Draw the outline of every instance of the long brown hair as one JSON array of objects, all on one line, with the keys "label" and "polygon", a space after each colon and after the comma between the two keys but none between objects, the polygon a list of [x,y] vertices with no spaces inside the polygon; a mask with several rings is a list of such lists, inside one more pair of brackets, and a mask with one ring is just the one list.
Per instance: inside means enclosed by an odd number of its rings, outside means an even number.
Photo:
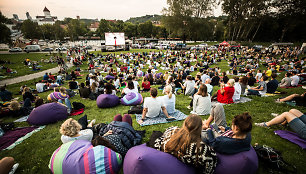
[{"label": "long brown hair", "polygon": [[200,148],[201,136],[202,124],[202,120],[200,116],[194,114],[190,114],[185,120],[183,124],[183,127],[176,132],[171,136],[171,138],[165,146],[165,152],[172,153],[175,157],[180,157],[186,154],[187,149],[191,143],[196,143],[198,148],[199,146]]},{"label": "long brown hair", "polygon": [[205,84],[201,84],[199,90],[197,94],[203,96],[201,97],[205,97],[208,96],[207,91],[207,86]]}]

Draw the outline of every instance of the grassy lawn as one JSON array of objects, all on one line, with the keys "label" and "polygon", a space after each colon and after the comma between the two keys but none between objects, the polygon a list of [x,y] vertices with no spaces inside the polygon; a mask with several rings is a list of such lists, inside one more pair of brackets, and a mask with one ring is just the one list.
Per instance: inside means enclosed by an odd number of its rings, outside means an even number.
[{"label": "grassy lawn", "polygon": [[[60,126],[64,121],[60,121],[56,123],[48,125],[42,130],[34,134],[11,150],[1,152],[0,158],[7,156],[13,156],[20,165],[16,173],[49,173],[48,168],[48,164],[53,151],[57,149],[62,143],[61,143],[59,130]],[[274,102],[275,99],[284,96],[295,93],[301,94],[305,91],[301,88],[283,89],[278,88],[278,91],[286,91],[287,95],[282,95],[270,97],[262,97],[254,96],[250,98],[254,99],[250,102],[239,104],[233,104],[224,106],[228,125],[230,125],[234,116],[243,112],[249,112],[253,118],[253,122],[261,122],[269,120],[272,118],[271,113],[281,113],[294,108],[301,110],[302,112],[306,112],[305,108],[296,106],[294,107],[284,104],[279,104]],[[283,129],[290,130],[289,127],[275,126],[269,129],[254,126],[252,132],[252,146],[256,143],[263,144],[273,147],[281,151],[285,160],[291,164],[295,164],[298,169],[298,173],[306,173],[305,165],[306,163],[306,151],[302,149],[298,146],[285,140],[274,134],[274,130]],[[104,122],[111,122],[114,115],[127,113],[130,107],[121,105],[114,108],[103,109],[97,108],[96,102],[88,99],[81,99],[78,94],[77,96],[71,98],[71,102],[77,101],[82,103],[86,106],[84,114],[72,117],[78,119],[86,114],[89,120],[96,119],[97,123]],[[146,135],[142,142],[148,141],[153,130],[158,130],[162,131],[171,126],[177,126],[181,127],[183,121],[179,121],[170,123],[142,127],[135,121],[135,115],[133,115],[133,127],[137,130],[146,130]],[[185,107],[190,103],[191,99],[183,95],[177,95],[176,108],[186,114],[187,114],[191,111]],[[27,82],[11,85],[7,88],[14,93],[14,97],[21,97],[17,94],[21,85],[26,84],[35,89],[34,83],[35,79]],[[217,66],[221,67],[222,71],[227,71],[229,68],[226,61],[222,60],[218,65],[210,66],[213,67]],[[267,169],[260,166],[258,173],[269,173]],[[41,93],[38,95],[45,100],[50,92]],[[17,118],[9,118],[4,118],[5,122],[13,121]],[[85,81],[85,76],[83,76],[77,80],[79,83]],[[26,123],[19,123],[15,126],[30,126]],[[149,96],[149,92],[145,93],[142,93],[143,97]],[[279,81],[284,76],[283,72],[278,78]],[[141,51],[151,51],[149,50],[131,50],[135,52]],[[215,87],[213,92],[217,92],[218,87]],[[80,68],[85,69],[88,67],[84,65]],[[203,120],[209,117],[207,116],[202,116]],[[14,57],[16,55],[11,55],[6,58]],[[23,56],[20,60],[22,67]],[[159,94],[160,96],[162,91],[158,89]],[[82,72],[82,74],[87,74],[86,72]],[[115,54],[119,54],[122,52],[118,52]],[[67,87],[67,83],[63,86]],[[39,55],[36,56],[40,59]]]},{"label": "grassy lawn", "polygon": [[[26,75],[34,73],[39,72],[39,71],[33,71],[31,66],[27,66],[23,63],[26,58],[28,58],[32,61],[36,61],[41,65],[40,69],[42,69],[40,71],[45,70],[56,67],[58,63],[45,63],[40,61],[43,59],[49,59],[50,55],[47,54],[49,53],[23,53],[17,54],[0,54],[0,60],[3,61],[10,61],[10,64],[6,63],[2,64],[0,64],[0,66],[3,66],[8,67],[14,71],[17,71],[17,73],[12,73],[10,74],[6,73],[6,71],[2,69],[0,71],[0,80]],[[56,55],[58,54],[53,54]]]}]

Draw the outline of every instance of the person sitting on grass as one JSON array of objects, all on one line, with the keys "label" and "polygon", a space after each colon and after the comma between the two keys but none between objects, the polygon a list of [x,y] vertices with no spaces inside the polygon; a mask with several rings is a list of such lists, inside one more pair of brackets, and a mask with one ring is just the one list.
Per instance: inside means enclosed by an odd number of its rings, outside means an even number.
[{"label": "person sitting on grass", "polygon": [[234,78],[235,82],[234,87],[235,91],[233,97],[232,97],[234,102],[237,101],[239,101],[241,96],[241,86],[239,82],[239,77],[236,77]]},{"label": "person sitting on grass", "polygon": [[217,157],[215,151],[210,147],[201,141],[202,121],[200,116],[194,114],[190,114],[185,120],[183,124],[182,128],[174,127],[170,127],[166,129],[162,136],[154,140],[152,137],[153,143],[147,145],[156,149],[170,154],[174,156],[184,163],[191,166],[195,167],[197,172],[195,173],[213,173],[215,168],[217,164]]},{"label": "person sitting on grass", "polygon": [[90,93],[91,93],[90,89],[86,86],[84,85],[86,84],[82,83],[80,85],[79,94],[80,92],[80,97],[83,98],[89,98]]},{"label": "person sitting on grass", "polygon": [[279,83],[276,79],[277,75],[276,73],[272,73],[271,78],[271,79],[267,84],[267,93],[273,93],[277,90]]},{"label": "person sitting on grass", "polygon": [[174,117],[169,116],[167,112],[166,108],[163,102],[160,98],[157,98],[157,96],[158,92],[156,88],[151,88],[150,93],[151,97],[146,97],[144,100],[143,108],[142,119],[139,121],[138,122],[139,124],[143,123],[147,116],[149,118],[159,117],[160,115],[160,111],[162,110],[165,116],[169,119],[174,119]]},{"label": "person sitting on grass", "polygon": [[269,78],[266,76],[262,76],[258,86],[256,87],[255,87],[248,89],[248,91],[247,95],[261,95],[266,94],[267,89],[267,85],[265,81]]},{"label": "person sitting on grass", "polygon": [[186,78],[186,80],[183,86],[180,82],[182,88],[185,92],[185,95],[192,96],[190,95],[194,94],[194,90],[195,82],[196,81],[192,80],[192,76],[190,75],[189,74]]},{"label": "person sitting on grass", "polygon": [[283,88],[286,87],[290,87],[291,83],[291,77],[290,79],[291,75],[291,74],[292,73],[288,72],[284,75],[286,76],[282,79],[280,85],[279,83],[279,87]]},{"label": "person sitting on grass", "polygon": [[138,90],[136,89],[134,84],[132,80],[129,80],[128,83],[127,87],[125,87],[122,91],[121,95],[123,96],[131,92],[138,93]]},{"label": "person sitting on grass", "polygon": [[299,76],[298,76],[296,71],[292,71],[292,75],[293,75],[291,78],[291,86],[295,87],[299,85],[298,84],[300,80]]},{"label": "person sitting on grass", "polygon": [[[203,121],[203,130],[201,136],[203,141],[212,147],[216,151],[220,153],[233,154],[241,152],[250,150],[251,137],[250,133],[252,129],[252,117],[247,113],[240,114],[235,116],[232,121],[232,125],[231,128],[226,126],[226,120],[223,106],[221,104],[217,104],[212,108],[210,117],[206,120]],[[214,120],[214,125],[212,130],[210,127],[210,123]]]},{"label": "person sitting on grass", "polygon": [[304,114],[300,111],[296,109],[292,109],[288,112],[285,112],[279,115],[272,115],[277,116],[268,122],[256,123],[254,124],[257,126],[268,128],[274,125],[279,124],[284,124],[288,123],[291,129],[298,134],[300,138],[306,139],[306,115]]},{"label": "person sitting on grass", "polygon": [[90,128],[92,127],[95,122],[95,119],[90,122],[87,127],[90,129],[87,129],[81,130],[82,128],[81,124],[77,121],[71,118],[69,118],[61,125],[60,130],[61,135],[62,133],[61,139],[62,143],[65,143],[76,140],[84,140],[91,141],[93,137],[93,132]]},{"label": "person sitting on grass", "polygon": [[147,77],[144,77],[142,82],[142,86],[143,90],[141,91],[145,92],[150,91],[150,87],[151,83],[149,82]]},{"label": "person sitting on grass", "polygon": [[[207,86],[205,84],[201,84],[198,91],[194,96],[192,106],[193,104],[193,110],[189,113],[193,114],[202,115],[206,115],[210,114],[211,106],[211,100],[210,96],[207,92]],[[207,78],[206,80],[208,80]]]},{"label": "person sitting on grass", "polygon": [[13,99],[12,94],[10,91],[6,90],[6,86],[7,85],[3,86],[0,88],[0,97],[3,102],[9,101]]},{"label": "person sitting on grass", "polygon": [[234,79],[230,79],[230,81],[229,79],[226,85],[223,83],[220,84],[220,88],[214,96],[212,96],[212,100],[213,99],[216,97],[217,97],[217,101],[221,103],[225,103],[228,104],[233,103],[233,97],[235,90],[233,86],[234,86],[235,79],[234,81]]},{"label": "person sitting on grass", "polygon": [[167,85],[164,90],[165,95],[161,97],[162,99],[168,114],[171,114],[175,112],[175,108],[176,98],[174,94],[171,92],[173,91],[171,86],[169,85]]}]

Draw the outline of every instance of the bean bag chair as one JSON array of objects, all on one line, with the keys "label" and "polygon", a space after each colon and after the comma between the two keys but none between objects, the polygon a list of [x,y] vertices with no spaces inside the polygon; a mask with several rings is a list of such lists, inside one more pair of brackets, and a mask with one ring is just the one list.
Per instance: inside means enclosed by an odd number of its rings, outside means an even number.
[{"label": "bean bag chair", "polygon": [[[175,157],[171,155],[146,146],[145,144],[141,144],[143,145],[136,146],[130,149],[127,153],[124,160],[123,168],[124,174],[140,174],[144,173],[149,174],[157,174],[161,173],[174,174],[195,174],[195,169],[185,164],[180,161]],[[255,173],[258,167],[258,159],[255,151],[252,147],[251,150],[232,155],[226,155],[217,153],[218,163],[214,173],[218,174],[229,174],[246,173],[250,174]]]},{"label": "bean bag chair", "polygon": [[54,92],[50,94],[49,94],[47,98],[49,101],[56,100],[56,101],[60,99],[65,100],[63,99],[70,97],[68,95],[60,92]]},{"label": "bean bag chair", "polygon": [[105,78],[106,80],[115,79],[115,77],[110,75],[107,75]]},{"label": "bean bag chair", "polygon": [[143,102],[143,98],[141,94],[139,93],[131,92],[125,95],[125,96],[121,98],[121,104],[128,106],[137,105],[142,103]]},{"label": "bean bag chair", "polygon": [[46,103],[48,104],[44,104],[38,107],[31,112],[27,120],[28,123],[32,125],[44,125],[54,123],[60,120],[63,120],[68,118],[67,107],[64,106],[58,103]]},{"label": "bean bag chair", "polygon": [[101,145],[93,147],[91,142],[83,140],[75,140],[77,141],[72,141],[61,145],[52,155],[49,163],[49,167],[52,173],[57,174],[89,174],[100,173],[111,174],[118,173],[122,165],[122,159],[121,155],[104,146]]},{"label": "bean bag chair", "polygon": [[162,75],[164,74],[160,72],[161,73],[158,73],[157,72],[156,77],[158,80],[161,76]]},{"label": "bean bag chair", "polygon": [[98,107],[101,108],[107,108],[114,107],[118,105],[120,100],[118,99],[120,98],[115,95],[107,94],[102,94],[98,96],[96,102]]}]

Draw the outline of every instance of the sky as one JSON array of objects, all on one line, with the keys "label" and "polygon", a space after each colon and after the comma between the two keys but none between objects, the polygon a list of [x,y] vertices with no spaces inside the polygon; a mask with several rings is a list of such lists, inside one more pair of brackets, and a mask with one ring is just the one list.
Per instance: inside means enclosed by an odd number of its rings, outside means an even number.
[{"label": "sky", "polygon": [[[167,0],[0,0],[0,10],[6,17],[11,18],[13,17],[13,13],[19,15],[19,19],[26,19],[26,12],[30,12],[29,13],[34,20],[37,15],[43,15],[43,10],[45,6],[50,10],[52,16],[57,16],[61,20],[67,17],[76,18],[76,16],[80,16],[80,18],[97,19],[95,18],[111,20],[115,19],[126,20],[132,17],[138,17],[146,15],[162,14],[162,9],[167,6]],[[221,8],[219,7],[213,12],[217,16],[221,15]]]}]

